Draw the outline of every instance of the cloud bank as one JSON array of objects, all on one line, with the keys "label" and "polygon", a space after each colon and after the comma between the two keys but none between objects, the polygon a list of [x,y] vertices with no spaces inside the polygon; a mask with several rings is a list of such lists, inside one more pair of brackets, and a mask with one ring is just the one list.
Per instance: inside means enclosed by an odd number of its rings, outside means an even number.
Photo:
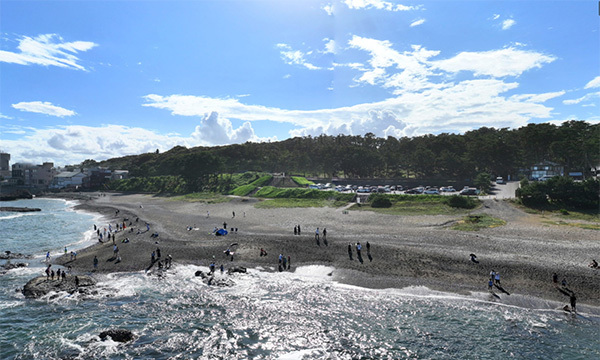
[{"label": "cloud bank", "polygon": [[49,102],[33,101],[35,102],[21,102],[12,105],[12,107],[21,111],[36,113],[59,117],[71,116],[76,115],[76,112],[54,105]]}]

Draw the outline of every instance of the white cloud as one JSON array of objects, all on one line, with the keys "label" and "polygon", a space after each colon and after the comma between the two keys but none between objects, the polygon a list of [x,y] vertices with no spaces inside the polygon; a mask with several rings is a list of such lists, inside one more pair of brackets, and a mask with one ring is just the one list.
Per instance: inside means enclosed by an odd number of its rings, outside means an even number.
[{"label": "white cloud", "polygon": [[507,19],[502,22],[502,30],[507,30],[511,28],[512,26],[516,24],[516,21],[512,19]]},{"label": "white cloud", "polygon": [[496,20],[501,16],[498,14],[494,14],[493,17],[494,20]]},{"label": "white cloud", "polygon": [[519,101],[533,102],[535,103],[540,102],[544,102],[551,99],[562,96],[567,92],[565,91],[560,91],[556,92],[552,92],[540,94],[525,94],[515,95],[511,97],[511,99]]},{"label": "white cloud", "polygon": [[584,88],[586,89],[600,87],[600,76],[597,76],[597,77],[587,83]]},{"label": "white cloud", "polygon": [[32,102],[21,102],[16,104],[12,104],[12,107],[19,110],[27,112],[39,113],[48,115],[53,116],[61,117],[70,116],[76,115],[76,112],[57,106],[56,106],[49,102],[34,101]]},{"label": "white cloud", "polygon": [[280,49],[280,53],[282,58],[286,64],[293,65],[300,65],[310,70],[317,70],[321,69],[321,68],[310,63],[305,59],[305,55],[309,55],[312,53],[305,53],[298,50],[293,50],[289,45],[280,43],[275,46]]},{"label": "white cloud", "polygon": [[12,119],[12,117],[4,115],[0,113],[0,119]]},{"label": "white cloud", "polygon": [[535,68],[540,68],[543,64],[552,62],[556,59],[554,56],[546,55],[537,52],[520,50],[511,47],[505,49],[480,52],[462,52],[452,58],[444,60],[437,61],[433,63],[435,67],[450,72],[454,73],[462,71],[472,71],[476,76],[487,75],[495,77],[514,76],[518,76],[528,70]]},{"label": "white cloud", "polygon": [[23,65],[34,65],[53,66],[88,71],[85,67],[79,64],[80,59],[75,54],[89,50],[98,45],[96,43],[84,41],[65,42],[61,37],[55,34],[44,34],[33,38],[25,36],[20,39],[18,47],[19,52],[12,52],[0,50],[0,62],[12,63]]},{"label": "white cloud", "polygon": [[336,44],[335,40],[326,38],[322,40],[325,41],[325,49],[323,52],[323,53],[327,53],[336,54]]},{"label": "white cloud", "polygon": [[351,9],[374,9],[390,11],[404,11],[417,10],[422,8],[422,5],[412,6],[407,6],[400,4],[394,4],[393,2],[381,0],[344,0],[343,2]]},{"label": "white cloud", "polygon": [[423,19],[421,19],[413,21],[410,25],[410,27],[415,27],[423,24],[427,20]]},{"label": "white cloud", "polygon": [[246,121],[242,126],[236,129],[233,129],[231,122],[227,119],[220,117],[217,112],[213,112],[208,115],[203,116],[201,120],[201,125],[197,126],[192,134],[192,138],[196,139],[201,143],[207,143],[213,145],[222,145],[236,143],[243,143],[247,141],[257,142],[259,139],[255,134],[250,122]]},{"label": "white cloud", "polygon": [[327,4],[322,7],[322,8],[329,16],[333,15],[334,11],[334,6],[331,4]]},{"label": "white cloud", "polygon": [[585,101],[589,101],[594,99],[600,97],[600,92],[593,92],[585,95],[579,98],[575,99],[563,100],[563,104],[567,105],[571,105],[578,104]]}]

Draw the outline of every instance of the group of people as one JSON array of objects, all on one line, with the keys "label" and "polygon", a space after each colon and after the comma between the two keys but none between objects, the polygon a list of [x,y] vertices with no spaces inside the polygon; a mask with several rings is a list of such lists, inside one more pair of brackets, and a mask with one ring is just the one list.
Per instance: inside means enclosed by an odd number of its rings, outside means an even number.
[{"label": "group of people", "polygon": [[488,287],[491,292],[492,290],[494,285],[500,286],[500,273],[495,271],[492,269],[490,272],[490,276],[488,282]]},{"label": "group of people", "polygon": [[56,275],[56,279],[62,281],[66,279],[66,272],[65,270],[57,269],[56,272],[52,269],[51,268],[52,264],[49,264],[46,269],[45,271],[47,278],[47,280],[54,280]]},{"label": "group of people", "polygon": [[[279,272],[282,272],[284,270],[290,270],[291,266],[291,257],[288,255],[287,257],[280,253],[278,257],[278,268]],[[266,257],[266,253],[265,251],[265,255]]]},{"label": "group of people", "polygon": [[[362,243],[358,242],[355,244],[357,259],[361,264],[365,262],[364,261],[362,257],[362,248],[363,250]],[[370,244],[368,240],[366,243],[367,256],[370,262],[373,260],[370,249]],[[348,255],[350,260],[353,260],[353,249],[352,244],[348,244]]]}]

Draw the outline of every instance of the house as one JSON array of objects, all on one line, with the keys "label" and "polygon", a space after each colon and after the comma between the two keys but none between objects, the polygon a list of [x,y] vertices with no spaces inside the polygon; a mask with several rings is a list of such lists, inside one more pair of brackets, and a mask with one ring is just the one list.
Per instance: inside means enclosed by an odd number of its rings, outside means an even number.
[{"label": "house", "polygon": [[564,176],[564,166],[558,164],[550,161],[545,161],[540,163],[535,164],[528,169],[527,174],[530,179],[539,179],[543,177],[547,178],[557,176]]},{"label": "house", "polygon": [[51,188],[60,189],[67,188],[80,187],[83,183],[83,182],[86,177],[85,173],[79,172],[65,172],[60,173],[55,176],[51,186]]}]

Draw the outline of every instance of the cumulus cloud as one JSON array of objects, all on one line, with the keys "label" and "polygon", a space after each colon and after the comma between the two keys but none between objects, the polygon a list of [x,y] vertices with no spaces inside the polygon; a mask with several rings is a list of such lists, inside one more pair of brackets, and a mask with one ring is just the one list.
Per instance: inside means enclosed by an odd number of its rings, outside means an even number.
[{"label": "cumulus cloud", "polygon": [[75,55],[81,52],[87,51],[98,45],[92,42],[84,41],[65,42],[62,37],[55,34],[43,34],[33,38],[25,36],[19,39],[18,52],[13,52],[0,50],[0,62],[12,63],[23,65],[34,65],[53,66],[88,71],[85,67],[79,64],[80,59]]},{"label": "cumulus cloud", "polygon": [[511,28],[512,26],[516,24],[516,21],[512,19],[507,19],[502,22],[502,30],[507,30]]},{"label": "cumulus cloud", "polygon": [[400,4],[396,4],[392,2],[388,1],[380,0],[344,0],[343,2],[351,9],[374,9],[390,11],[404,11],[417,10],[421,8],[421,5],[413,6],[408,6]]},{"label": "cumulus cloud", "polygon": [[592,80],[587,83],[584,88],[587,89],[591,88],[595,88],[600,87],[600,76],[597,76]]},{"label": "cumulus cloud", "polygon": [[215,145],[221,145],[235,143],[243,143],[247,141],[253,141],[255,142],[259,140],[255,134],[250,122],[247,121],[240,127],[234,130],[230,120],[220,117],[217,112],[212,112],[209,114],[204,116],[201,120],[201,124],[195,128],[195,130],[192,134],[192,138],[196,139],[201,143],[207,143]]},{"label": "cumulus cloud", "polygon": [[413,21],[410,25],[410,27],[415,27],[423,24],[426,20],[424,19],[420,19]]},{"label": "cumulus cloud", "polygon": [[333,5],[331,4],[327,4],[322,7],[322,8],[329,16],[333,15],[334,9]]},{"label": "cumulus cloud", "polygon": [[325,49],[323,52],[323,53],[327,53],[336,54],[336,44],[335,40],[326,38],[322,40],[325,42]]},{"label": "cumulus cloud", "polygon": [[77,115],[75,111],[70,110],[57,106],[56,106],[49,102],[34,101],[32,102],[21,102],[16,104],[12,104],[12,107],[19,110],[27,112],[39,113],[47,115],[61,117]]},{"label": "cumulus cloud", "polygon": [[275,46],[280,49],[280,53],[282,58],[286,64],[293,65],[299,65],[304,67],[310,70],[317,70],[321,69],[321,68],[310,63],[305,59],[306,55],[310,55],[310,52],[306,53],[298,50],[293,50],[289,45],[280,43]]}]

